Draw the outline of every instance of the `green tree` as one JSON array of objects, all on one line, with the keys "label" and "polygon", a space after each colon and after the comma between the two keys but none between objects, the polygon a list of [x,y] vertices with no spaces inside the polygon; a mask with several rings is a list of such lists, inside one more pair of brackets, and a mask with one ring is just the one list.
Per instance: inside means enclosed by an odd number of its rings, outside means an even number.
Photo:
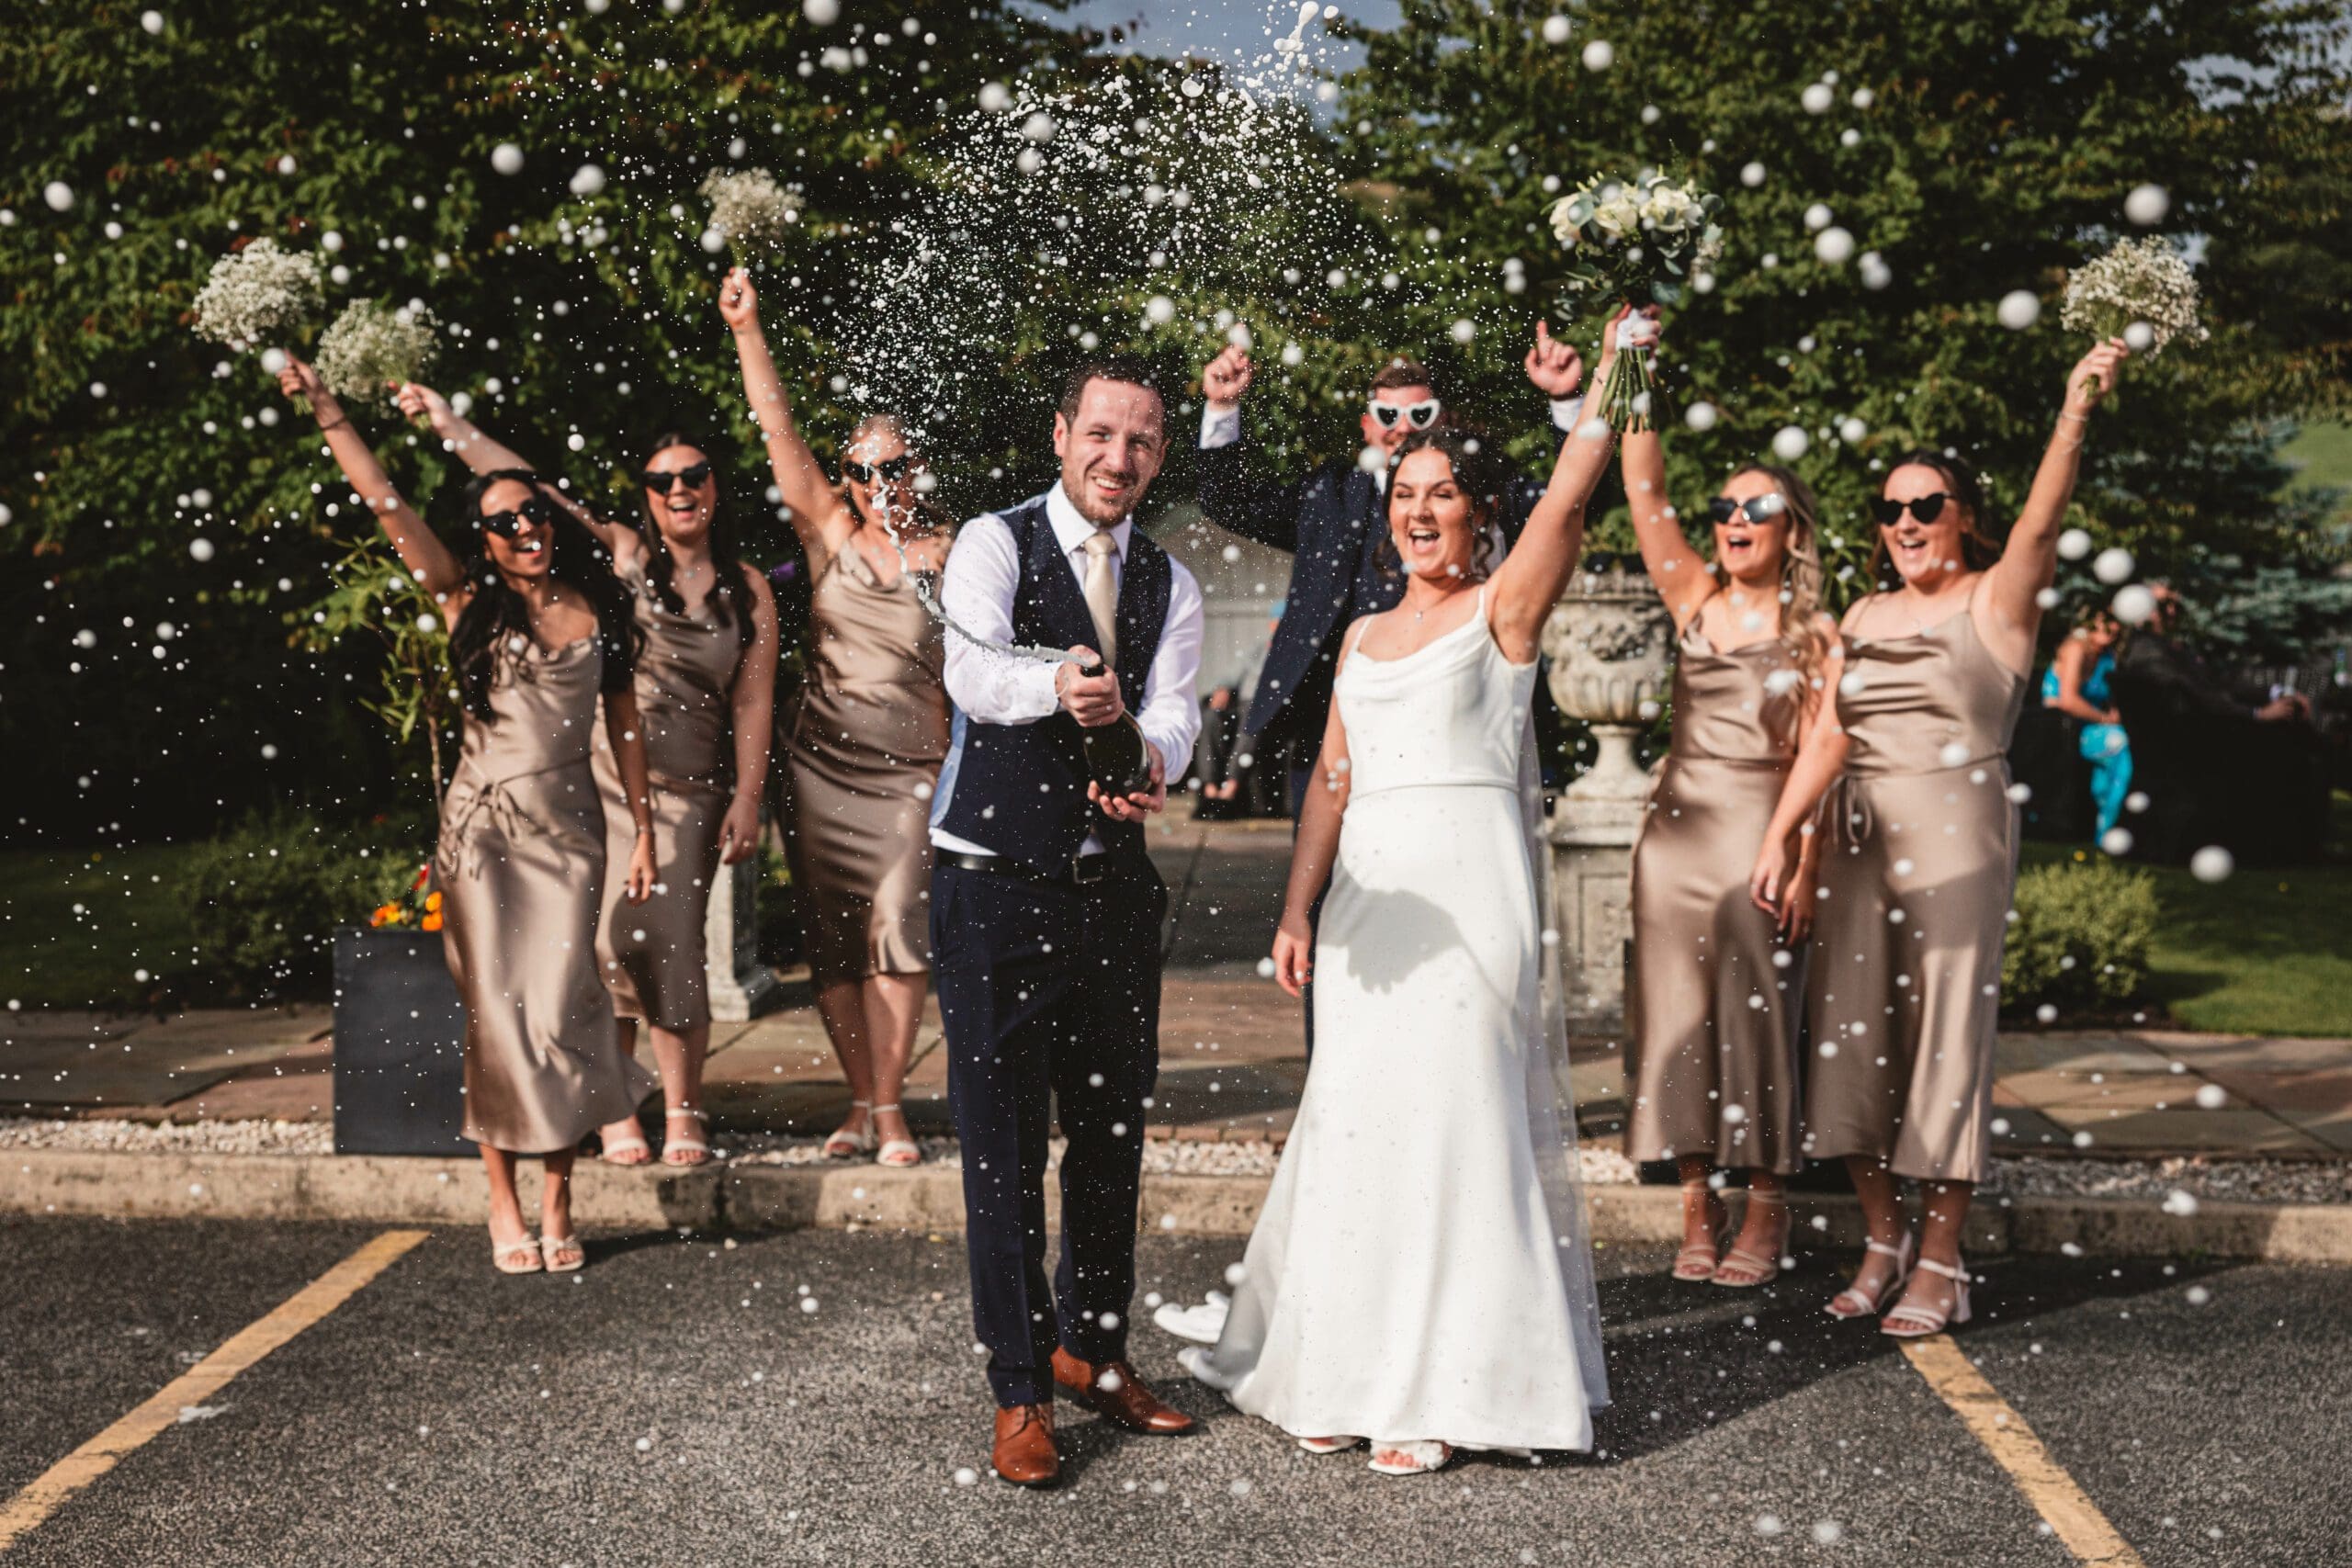
[{"label": "green tree", "polygon": [[[1667,345],[1678,399],[1713,400],[1724,415],[1712,432],[1668,431],[1673,487],[1691,498],[1792,423],[1812,438],[1802,469],[1819,491],[1849,566],[1869,537],[1861,504],[1885,458],[1918,443],[1962,448],[1986,472],[1997,501],[2015,506],[2047,436],[2065,367],[2085,347],[2057,328],[2064,274],[2128,231],[2126,193],[2147,183],[2170,194],[2163,229],[2194,248],[2214,342],[2134,367],[2120,403],[2099,416],[2080,505],[2103,543],[2123,541],[2159,567],[2206,547],[2278,554],[2269,493],[2245,493],[2242,465],[2213,448],[2242,446],[2255,423],[2344,406],[2352,314],[2352,140],[2345,137],[2346,9],[2338,0],[2165,0],[2122,9],[2094,0],[1912,0],[1834,6],[1755,0],[1665,7],[1634,1],[1408,0],[1399,28],[1365,34],[1366,63],[1345,80],[1339,128],[1351,170],[1396,192],[1387,209],[1400,252],[1429,255],[1415,276],[1436,313],[1495,311],[1506,259],[1522,263],[1530,298],[1507,308],[1554,305],[1559,258],[1544,223],[1545,182],[1658,164],[1727,197],[1727,247],[1714,288],[1672,314]],[[1806,212],[1817,205],[1883,266],[1819,260]],[[2016,288],[2041,298],[2041,322],[2020,333],[1998,324],[1996,302]],[[1510,379],[1509,356],[1478,352],[1461,367],[1491,386]],[[1569,25],[1563,42],[1545,39],[1553,13]]]}]

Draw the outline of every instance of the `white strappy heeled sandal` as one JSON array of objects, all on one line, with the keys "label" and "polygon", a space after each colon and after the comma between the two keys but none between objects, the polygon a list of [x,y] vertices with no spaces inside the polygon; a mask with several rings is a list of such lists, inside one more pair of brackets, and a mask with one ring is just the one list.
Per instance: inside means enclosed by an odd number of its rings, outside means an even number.
[{"label": "white strappy heeled sandal", "polygon": [[[1670,1277],[1687,1282],[1705,1282],[1713,1280],[1718,1266],[1718,1255],[1733,1232],[1728,1213],[1716,1229],[1714,1240],[1709,1244],[1686,1244],[1675,1254]],[[1681,1182],[1680,1189],[1685,1195],[1697,1190],[1704,1190],[1720,1208],[1723,1201],[1707,1179]]]},{"label": "white strappy heeled sandal", "polygon": [[[906,1168],[921,1164],[922,1156],[919,1145],[910,1139],[892,1138],[881,1142],[876,1157],[876,1164],[895,1168]],[[878,1122],[879,1115],[887,1111],[903,1113],[901,1105],[877,1105],[871,1108],[872,1116]]]},{"label": "white strappy heeled sandal", "polygon": [[1875,1240],[1865,1240],[1866,1251],[1895,1258],[1894,1273],[1872,1297],[1849,1283],[1823,1309],[1831,1316],[1845,1320],[1874,1315],[1883,1311],[1887,1302],[1904,1286],[1910,1275],[1916,1239],[1906,1231],[1899,1246],[1890,1247]]},{"label": "white strappy heeled sandal", "polygon": [[707,1113],[699,1108],[683,1107],[665,1111],[665,1121],[686,1120],[692,1123],[694,1131],[684,1136],[667,1135],[662,1156],[662,1164],[673,1168],[694,1168],[708,1163],[711,1157],[710,1148],[700,1132],[707,1119]]},{"label": "white strappy heeled sandal", "polygon": [[[545,1270],[549,1273],[566,1273],[577,1271],[583,1268],[586,1260],[584,1246],[576,1235],[559,1237],[546,1234],[539,1239],[539,1247]],[[567,1252],[573,1254],[570,1261],[559,1261],[559,1257]]]},{"label": "white strappy heeled sandal", "polygon": [[876,1145],[876,1137],[872,1129],[871,1115],[873,1109],[871,1102],[853,1099],[851,1102],[854,1111],[864,1110],[869,1113],[868,1124],[865,1132],[852,1133],[845,1129],[837,1130],[825,1140],[821,1152],[826,1158],[838,1161],[853,1159],[874,1151]]},{"label": "white strappy heeled sandal", "polygon": [[[543,1259],[538,1238],[526,1234],[521,1240],[508,1244],[499,1244],[492,1240],[493,1267],[502,1274],[521,1275],[543,1271]],[[522,1267],[508,1267],[508,1259],[520,1258],[527,1260]]]},{"label": "white strappy heeled sandal", "polygon": [[[1881,1324],[1880,1333],[1901,1339],[1920,1339],[1940,1333],[1949,1325],[1966,1324],[1972,1316],[1969,1288],[1973,1280],[1962,1265],[1948,1266],[1928,1258],[1920,1258],[1917,1269],[1951,1280],[1956,1296],[1950,1313],[1926,1306],[1898,1305]],[[1897,1326],[1907,1323],[1920,1326]]]}]

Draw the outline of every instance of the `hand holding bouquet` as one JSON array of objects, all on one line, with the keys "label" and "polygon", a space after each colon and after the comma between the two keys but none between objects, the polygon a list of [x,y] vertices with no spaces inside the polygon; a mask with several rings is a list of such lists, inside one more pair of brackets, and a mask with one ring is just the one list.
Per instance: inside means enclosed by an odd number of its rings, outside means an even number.
[{"label": "hand holding bouquet", "polygon": [[192,301],[195,330],[199,335],[240,352],[281,347],[305,327],[323,307],[322,278],[315,257],[281,251],[274,240],[264,236],[215,262],[207,281]]},{"label": "hand holding bouquet", "polygon": [[437,349],[435,316],[419,302],[395,309],[367,299],[350,304],[324,332],[320,340],[314,364],[323,384],[341,400],[390,399],[399,385],[423,380]]},{"label": "hand holding bouquet", "polygon": [[793,227],[800,221],[800,197],[795,190],[781,185],[764,167],[735,171],[714,171],[700,185],[698,192],[712,202],[712,211],[703,242],[707,249],[731,248],[737,265],[745,265],[781,248]]},{"label": "hand holding bouquet", "polygon": [[2199,286],[2188,265],[2165,238],[2154,236],[2120,241],[2110,252],[2069,273],[2060,320],[2065,331],[2085,333],[2102,343],[2119,336],[2134,355],[2156,355],[2171,342],[2203,343],[2210,334],[2198,317]]},{"label": "hand holding bouquet", "polygon": [[[1722,231],[1714,220],[1723,204],[1719,197],[1680,185],[1652,170],[1633,180],[1597,175],[1553,204],[1550,213],[1552,231],[1569,257],[1564,285],[1578,303],[1674,306],[1684,300],[1690,281],[1720,254]],[[1602,391],[1602,416],[1620,432],[1652,429],[1649,336],[1635,315],[1620,327],[1619,353]]]}]

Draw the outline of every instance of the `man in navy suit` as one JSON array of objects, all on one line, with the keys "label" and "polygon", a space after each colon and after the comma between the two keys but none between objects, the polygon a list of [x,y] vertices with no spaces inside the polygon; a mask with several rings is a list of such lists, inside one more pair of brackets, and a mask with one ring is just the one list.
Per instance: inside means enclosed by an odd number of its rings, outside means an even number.
[{"label": "man in navy suit", "polygon": [[[1397,356],[1374,377],[1360,423],[1365,459],[1329,462],[1298,479],[1283,481],[1252,473],[1252,448],[1243,433],[1239,406],[1254,375],[1250,355],[1238,346],[1225,349],[1204,370],[1199,497],[1204,514],[1222,527],[1295,556],[1293,579],[1243,726],[1245,749],[1265,762],[1281,745],[1291,748],[1290,803],[1295,818],[1326,726],[1337,656],[1345,628],[1355,617],[1392,607],[1403,594],[1403,577],[1382,570],[1375,553],[1387,536],[1385,500],[1388,464],[1409,434],[1436,423],[1445,412],[1428,372],[1414,361]],[[1541,325],[1524,363],[1529,380],[1552,400],[1553,423],[1564,432],[1576,423],[1583,365],[1577,352]],[[1522,479],[1503,499],[1497,518],[1513,541],[1543,488]]]}]

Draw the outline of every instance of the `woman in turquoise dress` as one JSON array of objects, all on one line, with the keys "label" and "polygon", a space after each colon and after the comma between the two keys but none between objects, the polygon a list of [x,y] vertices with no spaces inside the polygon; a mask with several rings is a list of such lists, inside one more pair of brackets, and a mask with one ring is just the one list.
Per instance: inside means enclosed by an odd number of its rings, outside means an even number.
[{"label": "woman in turquoise dress", "polygon": [[2132,767],[2128,738],[2113,702],[2110,686],[2120,626],[2109,615],[2097,612],[2075,628],[2060,645],[2043,676],[2041,697],[2044,706],[2056,709],[2083,722],[2078,738],[2079,753],[2091,765],[2091,791],[2097,813],[2097,835],[2102,838],[2117,825],[2132,784]]}]

